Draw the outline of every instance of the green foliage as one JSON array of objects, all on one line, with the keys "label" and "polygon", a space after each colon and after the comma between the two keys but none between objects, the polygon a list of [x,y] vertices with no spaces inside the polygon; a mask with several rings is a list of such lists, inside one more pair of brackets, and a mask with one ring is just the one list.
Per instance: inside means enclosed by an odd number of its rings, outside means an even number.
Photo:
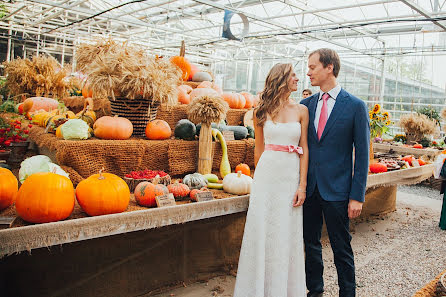
[{"label": "green foliage", "polygon": [[404,145],[407,141],[407,139],[405,135],[401,134],[398,134],[394,136],[394,141],[404,143]]},{"label": "green foliage", "polygon": [[433,107],[429,106],[427,107],[425,107],[418,110],[417,111],[418,114],[423,114],[427,116],[429,118],[433,120],[441,127],[441,117],[439,113]]},{"label": "green foliage", "polygon": [[[7,98],[8,100],[9,90],[6,83],[6,78],[2,77],[1,79],[0,77],[0,97],[2,97],[4,102]],[[0,101],[1,103],[1,99]]]},{"label": "green foliage", "polygon": [[0,19],[4,18],[7,14],[8,15],[9,12],[5,4],[4,3],[0,3]]},{"label": "green foliage", "polygon": [[425,137],[424,137],[420,140],[420,144],[424,147],[430,147],[431,143],[431,141]]}]

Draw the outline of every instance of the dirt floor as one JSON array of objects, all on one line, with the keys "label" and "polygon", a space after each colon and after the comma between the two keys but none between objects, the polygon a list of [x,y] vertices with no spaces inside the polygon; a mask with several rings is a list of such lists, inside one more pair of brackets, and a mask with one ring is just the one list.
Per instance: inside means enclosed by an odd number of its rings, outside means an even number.
[{"label": "dirt floor", "polygon": [[[439,229],[438,224],[442,201],[398,191],[397,200],[397,211],[389,214],[359,219],[354,221],[351,227],[353,239],[352,243],[355,255],[357,282],[357,296],[411,296],[442,271],[446,269],[446,231]],[[188,297],[215,296],[228,297],[232,296],[235,279],[235,275],[225,275],[213,278],[205,282],[186,284],[180,287],[174,288],[157,295],[143,295],[145,296],[168,297],[175,296]],[[323,238],[323,253],[325,264],[324,278],[325,282],[325,296],[338,296],[336,272],[328,239],[325,234]]]}]

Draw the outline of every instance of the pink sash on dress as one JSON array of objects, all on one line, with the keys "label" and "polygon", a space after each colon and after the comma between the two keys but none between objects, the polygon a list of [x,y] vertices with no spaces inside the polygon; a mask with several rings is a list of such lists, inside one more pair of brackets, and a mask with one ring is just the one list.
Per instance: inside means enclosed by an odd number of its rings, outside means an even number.
[{"label": "pink sash on dress", "polygon": [[265,146],[265,150],[275,151],[286,152],[294,153],[303,154],[303,148],[296,145],[280,145],[270,144],[266,144]]}]

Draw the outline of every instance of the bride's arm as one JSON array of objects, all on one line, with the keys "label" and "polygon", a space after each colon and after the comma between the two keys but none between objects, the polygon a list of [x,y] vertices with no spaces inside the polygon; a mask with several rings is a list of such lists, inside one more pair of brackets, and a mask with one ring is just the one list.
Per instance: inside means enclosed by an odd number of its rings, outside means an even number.
[{"label": "bride's arm", "polygon": [[301,135],[299,145],[303,149],[303,153],[300,157],[300,178],[299,185],[298,189],[303,192],[306,191],[307,181],[307,177],[309,157],[308,142],[308,131],[309,117],[308,108],[304,105],[300,104],[301,110]]},{"label": "bride's arm", "polygon": [[263,128],[262,126],[258,126],[257,123],[256,112],[255,113],[254,111],[253,118],[255,137],[254,160],[255,166],[256,167],[259,160],[264,150],[264,141]]}]

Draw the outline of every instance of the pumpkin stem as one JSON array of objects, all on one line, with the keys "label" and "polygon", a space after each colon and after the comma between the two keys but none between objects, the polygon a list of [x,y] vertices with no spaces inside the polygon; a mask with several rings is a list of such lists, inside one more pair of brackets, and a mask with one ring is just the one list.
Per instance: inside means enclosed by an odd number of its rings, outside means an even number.
[{"label": "pumpkin stem", "polygon": [[159,183],[160,177],[161,176],[157,175],[153,178],[152,184],[157,185]]},{"label": "pumpkin stem", "polygon": [[102,171],[103,172],[105,168],[103,166],[99,171],[99,178],[97,179],[102,180],[106,178],[102,175]]},{"label": "pumpkin stem", "polygon": [[239,177],[240,179],[242,172],[243,171],[237,171],[237,177]]},{"label": "pumpkin stem", "polygon": [[185,42],[186,41],[182,40],[180,50],[180,55],[178,56],[184,57],[185,55]]},{"label": "pumpkin stem", "polygon": [[52,173],[56,174],[57,169],[55,166],[52,170]]}]

